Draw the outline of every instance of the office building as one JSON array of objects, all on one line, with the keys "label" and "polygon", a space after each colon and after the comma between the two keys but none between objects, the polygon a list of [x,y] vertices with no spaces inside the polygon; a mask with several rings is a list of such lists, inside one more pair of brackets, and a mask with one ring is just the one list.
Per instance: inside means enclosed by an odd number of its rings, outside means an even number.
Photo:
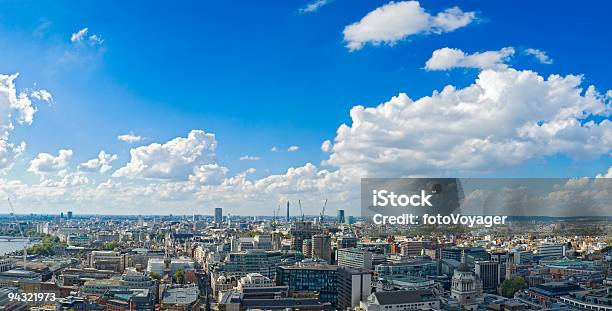
[{"label": "office building", "polygon": [[312,239],[312,236],[317,232],[312,226],[312,222],[306,221],[295,221],[290,231],[291,237],[291,249],[299,251],[303,251],[303,241],[307,239]]},{"label": "office building", "polygon": [[312,236],[312,258],[319,258],[324,260],[328,263],[332,263],[331,239],[330,235],[322,234]]},{"label": "office building", "polygon": [[312,258],[312,240],[310,239],[304,239],[302,243],[302,252],[305,258]]},{"label": "office building", "polygon": [[256,249],[268,250],[272,250],[273,247],[272,242],[272,236],[270,235],[256,235],[253,240],[253,248]]},{"label": "office building", "polygon": [[438,264],[430,259],[422,258],[416,259],[403,259],[398,261],[380,264],[375,266],[375,270],[378,276],[395,275],[411,276],[420,277],[432,276],[438,274]]},{"label": "office building", "polygon": [[11,258],[0,258],[0,272],[3,272],[11,270],[15,268],[15,260]]},{"label": "office building", "polygon": [[280,263],[282,259],[281,253],[277,251],[267,251],[255,249],[236,252],[230,252],[220,264],[217,269],[219,272],[223,272],[235,275],[239,277],[245,276],[249,273],[258,273],[266,277],[273,279],[276,273],[276,268]]},{"label": "office building", "polygon": [[412,240],[414,241],[405,241],[401,242],[400,253],[402,255],[412,257],[425,255],[424,254],[425,247],[431,244],[431,241],[416,241]]},{"label": "office building", "polygon": [[100,270],[109,270],[117,272],[123,272],[125,268],[125,262],[124,257],[121,253],[113,251],[93,251],[88,255],[89,259],[89,267]]},{"label": "office building", "polygon": [[563,244],[558,244],[546,243],[544,244],[538,245],[537,250],[537,254],[539,257],[548,258],[561,258],[565,256],[565,245]]},{"label": "office building", "polygon": [[336,222],[339,223],[345,223],[345,210],[341,209],[339,209],[337,213]]},{"label": "office building", "polygon": [[475,274],[479,277],[482,282],[482,287],[484,292],[489,293],[496,293],[498,287],[500,283],[500,266],[498,262],[490,260],[492,261],[475,261]]},{"label": "office building", "polygon": [[352,309],[359,306],[361,301],[365,301],[371,293],[372,289],[372,271],[370,270],[343,268],[338,269],[338,302],[337,307],[341,310],[345,310],[348,308]]},{"label": "office building", "polygon": [[289,291],[294,292],[317,292],[319,295],[319,301],[324,302],[330,302],[335,309],[337,302],[338,291],[337,286],[337,279],[338,267],[318,262],[304,262],[291,266],[280,266],[277,270],[276,285],[285,285],[289,287]]},{"label": "office building", "polygon": [[506,269],[509,257],[509,256],[508,252],[498,252],[491,254],[491,260],[498,262],[500,281],[501,282],[503,282],[506,278]]},{"label": "office building", "polygon": [[214,218],[216,223],[219,224],[223,221],[222,208],[215,208],[215,218]]},{"label": "office building", "polygon": [[346,248],[344,249],[338,249],[337,254],[337,262],[338,266],[342,267],[358,269],[365,269],[372,270],[372,264],[373,254],[368,251],[355,248]]},{"label": "office building", "polygon": [[353,248],[357,247],[357,243],[358,239],[356,237],[352,236],[339,236],[336,241],[336,245],[337,249],[348,248]]}]

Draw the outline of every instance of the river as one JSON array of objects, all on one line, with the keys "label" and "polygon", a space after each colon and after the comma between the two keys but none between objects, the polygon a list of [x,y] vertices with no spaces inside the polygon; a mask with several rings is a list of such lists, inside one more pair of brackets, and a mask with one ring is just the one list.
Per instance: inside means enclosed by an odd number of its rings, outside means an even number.
[{"label": "river", "polygon": [[23,240],[15,240],[10,242],[6,241],[0,241],[0,256],[10,253],[15,251],[22,250],[25,244],[27,244],[27,241]]}]

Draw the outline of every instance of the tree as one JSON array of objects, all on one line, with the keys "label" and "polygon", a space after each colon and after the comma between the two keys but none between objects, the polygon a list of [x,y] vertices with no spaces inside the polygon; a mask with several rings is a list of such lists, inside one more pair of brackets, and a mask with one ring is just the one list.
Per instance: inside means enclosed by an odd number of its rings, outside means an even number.
[{"label": "tree", "polygon": [[184,282],[184,270],[182,269],[180,269],[175,272],[174,277],[175,282],[179,284],[183,284]]},{"label": "tree", "polygon": [[149,272],[148,275],[150,277],[157,280],[161,280],[161,275],[159,273],[155,272]]},{"label": "tree", "polygon": [[107,250],[113,250],[119,247],[119,242],[117,241],[110,241],[112,242],[107,242],[103,243],[103,248]]},{"label": "tree", "polygon": [[501,292],[502,296],[509,298],[512,298],[517,291],[527,288],[527,284],[526,283],[522,277],[514,276],[513,277],[507,278],[501,285]]}]

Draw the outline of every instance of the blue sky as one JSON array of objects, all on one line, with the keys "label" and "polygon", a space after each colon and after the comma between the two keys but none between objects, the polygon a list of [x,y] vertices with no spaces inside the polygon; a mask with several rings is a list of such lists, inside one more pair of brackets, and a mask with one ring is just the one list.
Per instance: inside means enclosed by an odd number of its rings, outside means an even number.
[{"label": "blue sky", "polygon": [[[369,45],[351,52],[343,35],[344,29],[388,2],[334,0],[311,12],[299,12],[309,1],[280,1],[266,4],[250,1],[226,2],[121,2],[3,1],[0,13],[0,74],[21,73],[15,82],[18,89],[45,89],[53,95],[52,103],[36,103],[38,110],[31,126],[15,126],[9,141],[27,141],[27,148],[4,178],[36,183],[38,176],[25,172],[31,160],[41,153],[56,155],[59,149],[73,149],[71,167],[96,157],[101,149],[117,155],[113,170],[130,162],[130,148],[186,136],[193,128],[216,134],[218,145],[215,155],[219,164],[228,168],[228,177],[253,167],[257,171],[248,177],[253,180],[276,174],[284,174],[289,167],[300,167],[309,162],[332,171],[342,165],[324,165],[330,155],[320,149],[324,140],[334,141],[338,127],[344,123],[351,124],[350,109],[357,105],[374,107],[403,92],[415,100],[451,84],[460,89],[473,84],[481,68],[460,68],[438,71],[424,70],[425,63],[435,50],[447,47],[463,50],[466,54],[512,47],[517,51],[505,64],[518,70],[532,70],[545,78],[552,74],[585,76],[581,86],[594,85],[602,94],[611,88],[609,53],[612,37],[608,26],[612,3],[601,1],[578,4],[568,1],[516,1],[511,4],[489,1],[423,1],[419,4],[431,15],[455,6],[477,17],[468,25],[442,33],[422,33],[406,37],[391,44]],[[606,172],[610,166],[610,152],[581,159],[559,152],[542,156],[532,156],[513,165],[501,165],[492,170],[460,171],[468,176],[537,177],[593,176]],[[97,35],[102,42],[71,42],[71,35],[86,27],[89,35]],[[555,62],[546,65],[523,52],[527,47],[543,51]],[[143,140],[134,145],[117,140],[117,136],[127,133],[143,136]],[[240,156],[260,156],[259,161],[240,161]],[[290,146],[300,146],[296,152],[285,151]],[[271,152],[273,145],[283,152]],[[442,174],[454,174],[446,168]],[[99,183],[107,178],[97,176]]]}]

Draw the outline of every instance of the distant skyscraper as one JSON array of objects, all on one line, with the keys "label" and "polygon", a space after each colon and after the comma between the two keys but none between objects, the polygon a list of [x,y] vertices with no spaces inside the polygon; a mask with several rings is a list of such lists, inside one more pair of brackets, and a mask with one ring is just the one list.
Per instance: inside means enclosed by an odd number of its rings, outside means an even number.
[{"label": "distant skyscraper", "polygon": [[64,219],[64,214],[62,211],[60,214],[60,219]]},{"label": "distant skyscraper", "polygon": [[286,221],[289,222],[290,220],[290,216],[289,209],[290,205],[289,201],[287,201],[286,210]]},{"label": "distant skyscraper", "polygon": [[215,222],[217,223],[221,223],[222,221],[222,208],[215,208]]},{"label": "distant skyscraper", "polygon": [[337,222],[340,223],[344,223],[345,221],[345,211],[343,209],[339,209],[337,213]]},{"label": "distant skyscraper", "polygon": [[70,220],[73,218],[73,213],[72,211],[68,211],[67,214],[67,219]]}]

